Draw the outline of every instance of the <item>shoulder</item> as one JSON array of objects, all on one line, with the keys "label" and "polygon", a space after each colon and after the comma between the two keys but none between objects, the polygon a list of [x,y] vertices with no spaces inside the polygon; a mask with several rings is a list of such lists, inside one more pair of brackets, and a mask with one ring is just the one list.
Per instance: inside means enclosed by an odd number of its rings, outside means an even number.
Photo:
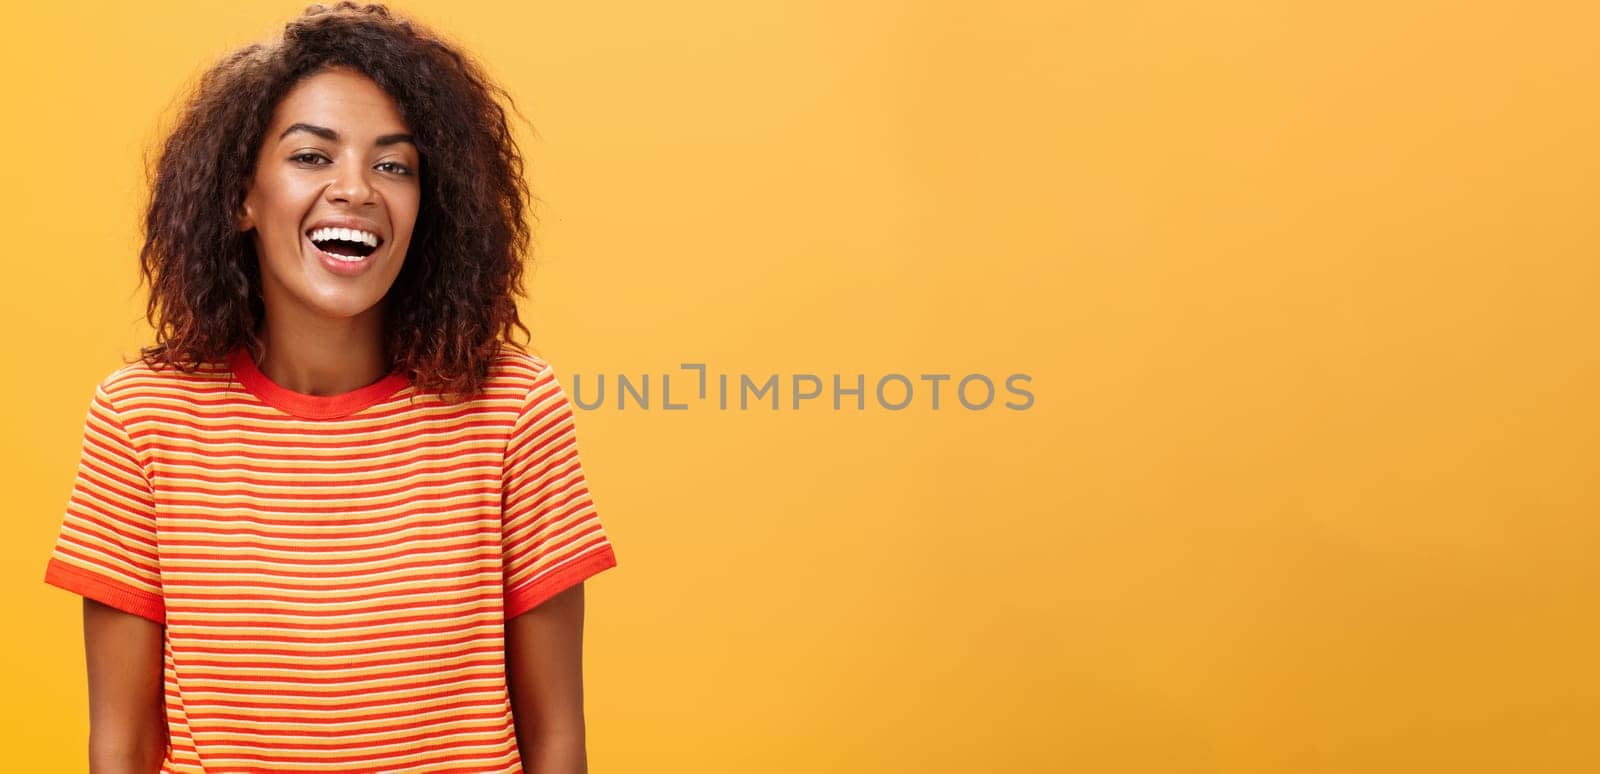
[{"label": "shoulder", "polygon": [[497,353],[491,365],[489,382],[499,388],[520,395],[527,395],[543,387],[555,385],[554,370],[550,362],[540,355],[508,344]]},{"label": "shoulder", "polygon": [[517,396],[519,422],[532,422],[541,426],[570,422],[575,408],[573,397],[564,384],[564,379],[559,368],[539,354],[508,348],[497,357],[495,372],[499,375],[490,382],[498,381],[502,394]]},{"label": "shoulder", "polygon": [[116,406],[145,397],[172,397],[203,392],[218,384],[229,380],[230,374],[225,363],[202,363],[187,371],[165,364],[153,366],[142,359],[137,359],[132,362],[116,367],[99,380],[95,390]]}]

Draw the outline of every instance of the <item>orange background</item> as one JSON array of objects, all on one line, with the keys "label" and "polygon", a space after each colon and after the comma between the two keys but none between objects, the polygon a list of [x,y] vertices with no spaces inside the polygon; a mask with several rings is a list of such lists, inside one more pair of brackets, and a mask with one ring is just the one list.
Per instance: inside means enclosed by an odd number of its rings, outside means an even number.
[{"label": "orange background", "polygon": [[[577,417],[589,478],[621,565],[589,582],[585,685],[593,772],[1578,772],[1600,757],[1598,349],[1599,13],[1587,4],[1350,3],[685,2],[401,4],[479,56],[519,101],[540,225],[526,316],[541,351],[565,374],[657,374],[702,361],[716,374],[909,374],[1031,374],[1031,410],[928,408],[833,412],[826,398],[799,410],[596,410]],[[92,385],[151,339],[135,274],[143,154],[169,122],[179,90],[224,51],[269,33],[303,6],[287,2],[140,4],[23,4],[0,25],[5,149],[0,215],[8,246],[0,324],[12,331],[0,393],[10,512],[3,545],[10,687],[0,707],[10,770],[83,771],[87,706],[78,600],[41,582],[70,486]]]}]

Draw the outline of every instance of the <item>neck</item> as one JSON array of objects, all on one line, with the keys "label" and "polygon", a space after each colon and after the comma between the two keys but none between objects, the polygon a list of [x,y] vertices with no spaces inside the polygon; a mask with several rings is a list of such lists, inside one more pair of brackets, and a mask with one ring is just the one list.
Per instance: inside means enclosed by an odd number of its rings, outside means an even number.
[{"label": "neck", "polygon": [[260,329],[261,347],[252,353],[260,371],[275,383],[291,391],[314,396],[340,395],[374,383],[384,378],[393,369],[385,350],[379,315],[364,315],[329,325],[283,322],[269,318]]}]

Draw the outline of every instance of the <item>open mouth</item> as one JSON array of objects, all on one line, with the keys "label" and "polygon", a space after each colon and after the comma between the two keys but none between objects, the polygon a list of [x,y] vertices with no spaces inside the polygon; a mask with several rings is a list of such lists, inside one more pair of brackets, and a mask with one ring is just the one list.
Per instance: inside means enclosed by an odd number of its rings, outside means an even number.
[{"label": "open mouth", "polygon": [[374,233],[353,229],[329,228],[318,228],[307,233],[308,240],[320,250],[337,258],[355,261],[372,254],[382,243],[382,238]]}]

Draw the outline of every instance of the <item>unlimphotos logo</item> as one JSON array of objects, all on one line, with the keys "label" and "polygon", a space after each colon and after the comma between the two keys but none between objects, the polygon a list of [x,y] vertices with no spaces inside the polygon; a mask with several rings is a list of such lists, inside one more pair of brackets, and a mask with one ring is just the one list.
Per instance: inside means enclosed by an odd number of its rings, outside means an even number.
[{"label": "unlimphotos logo", "polygon": [[831,400],[832,411],[840,411],[853,404],[853,411],[866,410],[869,392],[881,408],[892,411],[904,410],[916,403],[938,411],[955,403],[972,412],[1000,407],[1021,412],[1032,408],[1035,395],[1024,386],[1032,382],[1030,374],[1012,373],[1002,379],[1004,390],[1017,399],[996,403],[998,397],[997,380],[981,373],[965,374],[958,379],[950,373],[918,374],[915,380],[905,374],[887,373],[876,379],[875,388],[869,391],[867,375],[858,373],[848,380],[843,374],[831,374],[831,392],[822,376],[799,372],[783,378],[778,374],[766,374],[759,379],[749,374],[715,374],[714,386],[705,363],[682,363],[680,368],[697,376],[693,399],[680,392],[681,402],[673,402],[671,373],[659,373],[659,402],[652,402],[651,374],[641,374],[636,380],[623,373],[613,375],[609,400],[606,374],[597,374],[592,383],[580,374],[572,374],[572,399],[579,409],[594,410],[609,406],[619,410],[630,408],[643,409],[685,410],[698,405],[708,405],[714,396],[717,410],[728,410],[732,401],[740,411],[766,406],[771,410],[824,410]]}]

